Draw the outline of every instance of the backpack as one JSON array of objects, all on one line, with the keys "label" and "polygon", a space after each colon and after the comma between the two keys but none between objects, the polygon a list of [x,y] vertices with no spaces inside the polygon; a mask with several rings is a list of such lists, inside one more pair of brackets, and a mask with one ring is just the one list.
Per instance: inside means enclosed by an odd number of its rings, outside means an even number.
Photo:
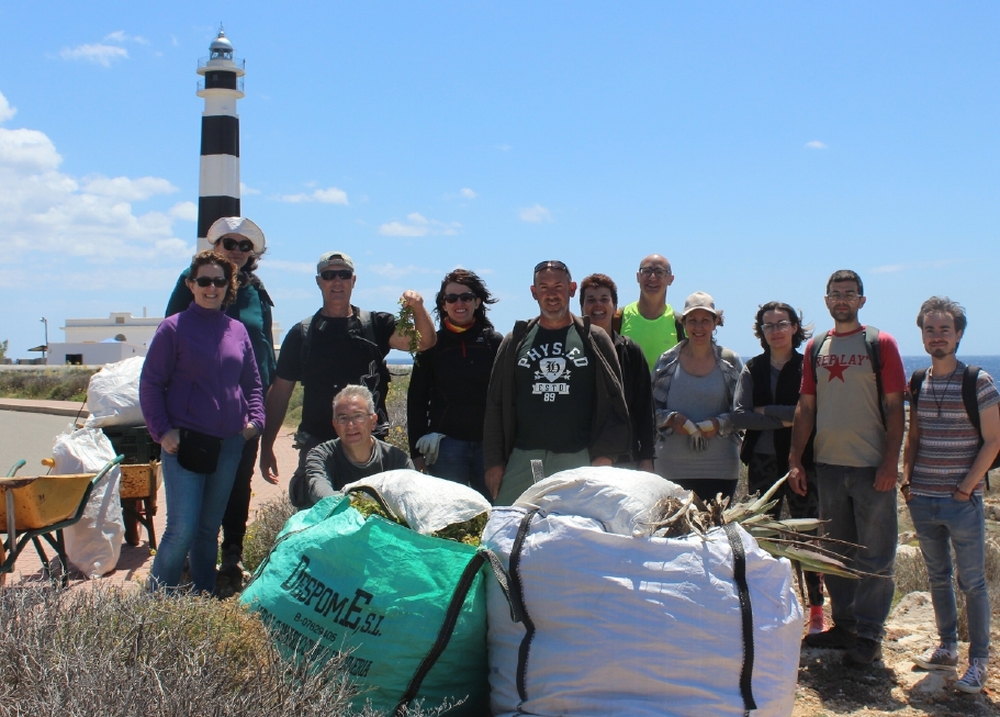
[{"label": "backpack", "polygon": [[[873,326],[865,326],[864,331],[865,344],[871,366],[875,376],[878,402],[881,419],[884,427],[887,425],[886,412],[884,402],[885,397],[882,380],[879,344],[879,329]],[[817,372],[816,368],[821,348],[831,332],[825,331],[815,336],[812,342],[809,360],[814,386],[817,382]]]},{"label": "backpack", "polygon": [[[976,389],[980,367],[973,365],[966,365],[963,373],[962,384],[962,397],[964,406],[969,419],[979,435],[979,447],[984,444],[981,427],[981,420]],[[919,401],[919,395],[928,369],[917,369],[912,374],[909,384],[912,405],[915,409]],[[989,490],[989,470],[1000,468],[1000,452],[992,462],[986,474],[986,486]]]}]

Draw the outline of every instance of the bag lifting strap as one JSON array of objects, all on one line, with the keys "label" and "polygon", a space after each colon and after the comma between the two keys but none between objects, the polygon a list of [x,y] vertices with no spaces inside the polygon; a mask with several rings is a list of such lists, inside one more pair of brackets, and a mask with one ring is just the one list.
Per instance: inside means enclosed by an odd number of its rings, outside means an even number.
[{"label": "bag lifting strap", "polygon": [[746,557],[742,540],[738,530],[734,524],[725,524],[724,529],[733,551],[734,579],[738,589],[742,621],[742,632],[744,656],[740,679],[740,691],[744,702],[745,714],[749,715],[749,711],[757,709],[752,693],[752,677],[754,657],[753,628],[752,609],[746,575]]}]

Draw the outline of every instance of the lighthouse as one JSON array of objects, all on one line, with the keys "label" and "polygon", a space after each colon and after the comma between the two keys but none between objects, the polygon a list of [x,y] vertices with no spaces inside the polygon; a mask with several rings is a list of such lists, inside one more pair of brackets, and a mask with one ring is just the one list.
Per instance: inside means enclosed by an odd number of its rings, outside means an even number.
[{"label": "lighthouse", "polygon": [[210,45],[210,57],[199,60],[197,72],[205,80],[199,81],[197,95],[206,101],[202,119],[198,219],[198,250],[211,248],[206,238],[209,227],[220,217],[241,215],[239,147],[239,119],[236,109],[237,100],[244,98],[243,85],[245,62],[234,60],[234,48],[221,27],[218,36]]}]

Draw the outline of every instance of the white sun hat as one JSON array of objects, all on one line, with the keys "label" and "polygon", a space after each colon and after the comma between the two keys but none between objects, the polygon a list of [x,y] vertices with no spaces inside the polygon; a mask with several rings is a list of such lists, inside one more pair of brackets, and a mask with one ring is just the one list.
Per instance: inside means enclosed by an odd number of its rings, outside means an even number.
[{"label": "white sun hat", "polygon": [[266,245],[265,237],[261,229],[250,219],[243,217],[222,217],[215,221],[208,230],[206,238],[208,242],[214,246],[223,235],[234,234],[244,237],[252,242],[254,253],[258,255],[262,254]]}]

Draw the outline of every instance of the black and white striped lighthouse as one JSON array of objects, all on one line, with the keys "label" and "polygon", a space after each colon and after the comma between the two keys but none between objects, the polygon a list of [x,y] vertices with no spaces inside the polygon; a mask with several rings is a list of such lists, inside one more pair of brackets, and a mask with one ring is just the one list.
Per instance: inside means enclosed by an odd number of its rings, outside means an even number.
[{"label": "black and white striped lighthouse", "polygon": [[220,217],[241,216],[239,146],[239,120],[236,108],[237,101],[245,96],[243,91],[244,61],[234,61],[234,48],[221,27],[218,36],[210,45],[210,57],[199,61],[197,73],[205,78],[199,84],[197,95],[206,100],[202,119],[198,222],[198,250],[211,248],[205,237],[210,226]]}]

